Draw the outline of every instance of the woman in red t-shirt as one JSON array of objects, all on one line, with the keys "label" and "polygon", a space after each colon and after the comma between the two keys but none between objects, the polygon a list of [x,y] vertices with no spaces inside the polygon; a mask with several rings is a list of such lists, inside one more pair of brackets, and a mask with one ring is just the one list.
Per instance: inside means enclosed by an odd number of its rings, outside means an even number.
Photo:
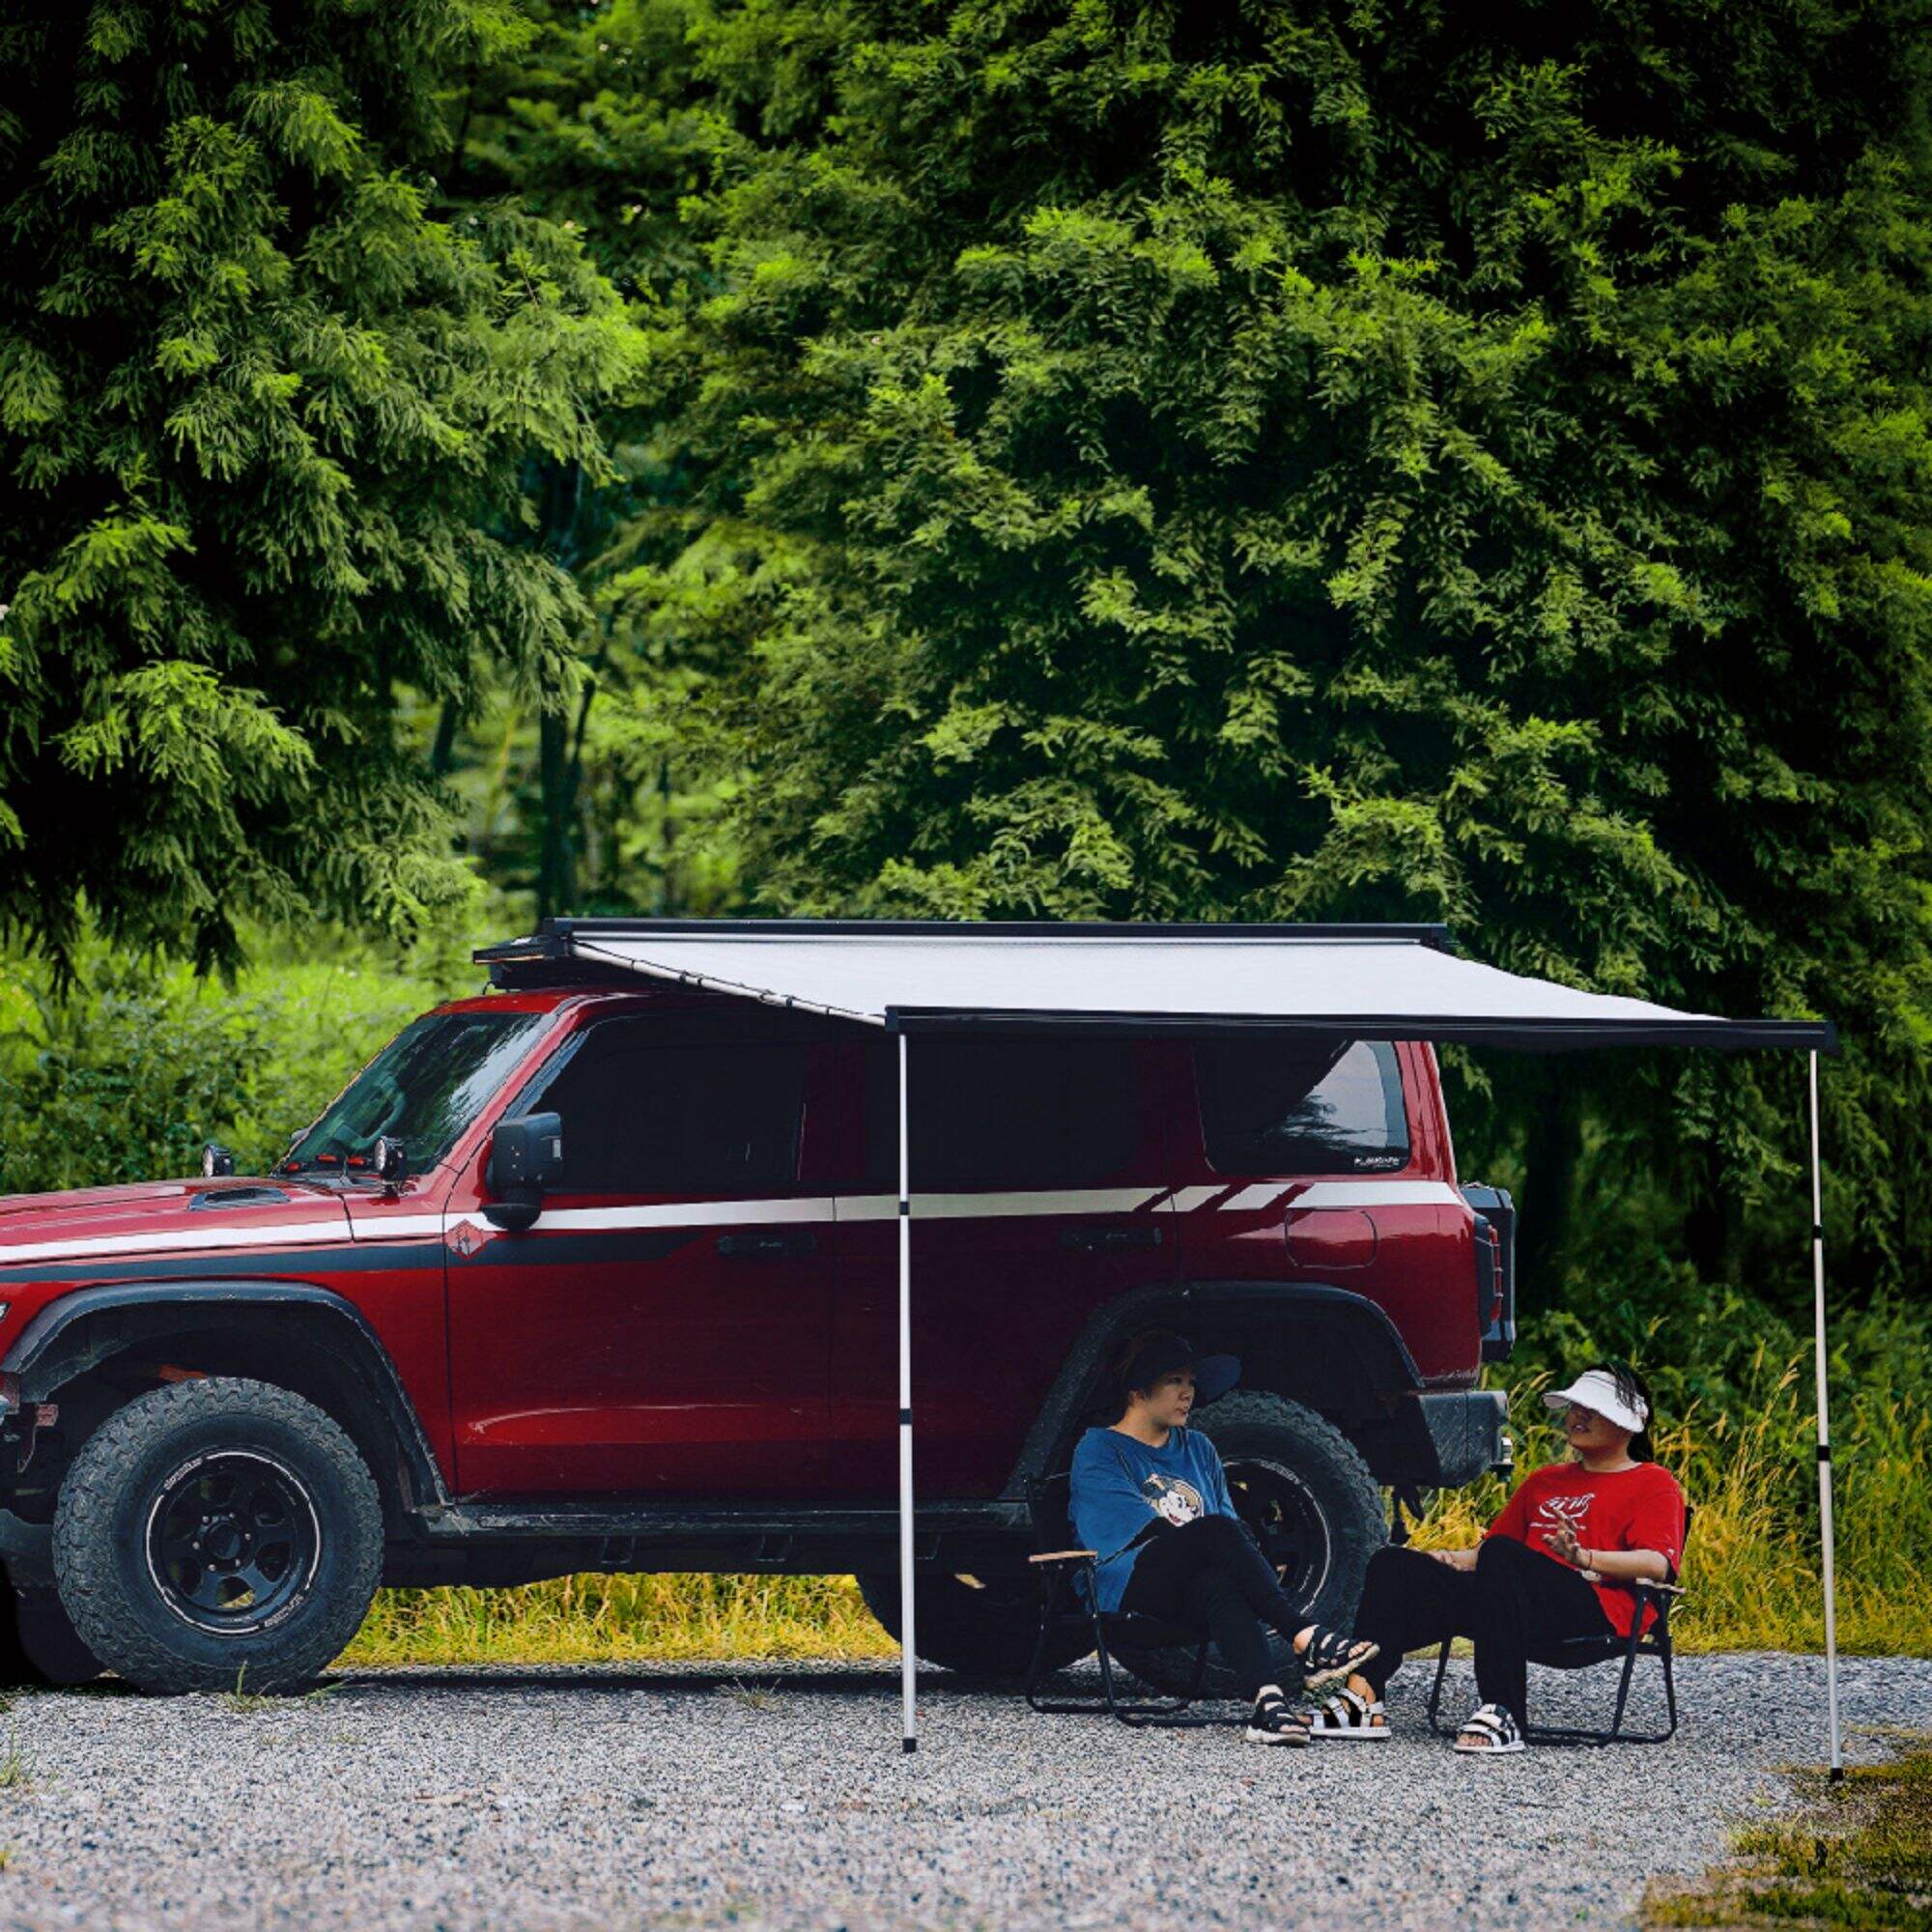
[{"label": "woman in red t-shirt", "polygon": [[[1522,1750],[1528,1651],[1573,1637],[1629,1635],[1637,1607],[1629,1581],[1674,1579],[1684,1544],[1685,1498],[1675,1479],[1651,1460],[1649,1389],[1630,1366],[1614,1361],[1586,1371],[1566,1388],[1544,1395],[1547,1406],[1565,1410],[1563,1429],[1577,1460],[1550,1465],[1526,1477],[1475,1548],[1422,1551],[1393,1545],[1377,1551],[1369,1568],[1352,1635],[1378,1647],[1313,1719],[1312,1737],[1370,1740],[1388,1736],[1381,1691],[1406,1653],[1462,1635],[1473,1640],[1480,1704],[1462,1728],[1454,1748],[1473,1755]],[[1295,1641],[1329,1639],[1330,1633],[1315,1630],[1299,1634]]]}]

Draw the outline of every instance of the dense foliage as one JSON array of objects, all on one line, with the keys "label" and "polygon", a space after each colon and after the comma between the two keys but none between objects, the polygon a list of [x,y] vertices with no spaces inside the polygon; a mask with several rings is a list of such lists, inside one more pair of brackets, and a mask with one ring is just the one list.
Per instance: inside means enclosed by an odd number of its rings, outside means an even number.
[{"label": "dense foliage", "polygon": [[[775,909],[1065,918],[1441,917],[1495,963],[1709,1010],[1833,1016],[1856,1044],[1831,1087],[1837,1211],[1858,1202],[1861,1272],[1894,1277],[1932,1229],[1889,1151],[1917,1136],[1927,1099],[1930,509],[1927,60],[1924,8],[1646,0],[1566,9],[1376,6],[851,0],[830,37],[820,10],[753,3],[700,34],[700,77],[758,75],[761,119],[719,107],[709,281],[652,338],[670,457],[693,479],[683,546],[630,580],[637,606],[731,658],[711,717],[721,753],[750,766],[735,825],[757,895]],[[1516,1075],[1492,1134],[1528,1172],[1539,1262],[1561,1230],[1589,1140],[1617,1185],[1670,1175],[1669,1213],[1709,1273],[1793,1251],[1796,1094],[1787,1070],[1677,1059]],[[1764,1203],[1792,1205],[1754,1251],[1743,1230]]]},{"label": "dense foliage", "polygon": [[240,915],[288,923],[328,914],[401,932],[466,889],[449,848],[447,804],[392,723],[402,687],[467,700],[486,670],[554,708],[570,692],[582,600],[569,575],[531,542],[526,469],[534,457],[602,468],[592,406],[630,354],[617,305],[572,235],[505,203],[442,219],[438,178],[451,158],[440,97],[457,73],[528,32],[503,0],[20,0],[0,24],[0,226],[9,246],[0,318],[0,923],[65,957],[87,911],[122,944],[158,944],[232,967]]}]

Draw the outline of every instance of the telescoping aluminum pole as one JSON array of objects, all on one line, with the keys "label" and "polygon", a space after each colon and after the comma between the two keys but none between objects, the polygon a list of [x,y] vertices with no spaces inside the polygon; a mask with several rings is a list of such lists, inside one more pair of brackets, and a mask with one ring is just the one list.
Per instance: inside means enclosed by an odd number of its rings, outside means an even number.
[{"label": "telescoping aluminum pole", "polygon": [[915,1598],[913,1553],[913,1493],[910,1288],[911,1280],[908,1075],[908,1036],[898,1033],[898,1147],[899,1162],[898,1209],[899,1264],[898,1327],[899,1341],[899,1533],[902,1672],[902,1750],[909,1754],[917,1749]]},{"label": "telescoping aluminum pole", "polygon": [[1809,1052],[1808,1086],[1812,1216],[1811,1240],[1813,1259],[1817,1437],[1830,1745],[1830,1777],[1834,1780],[1843,1778],[1843,1763],[1837,1685],[1835,1632],[1834,1539],[1828,1397],[1827,1343],[1821,1171],[1818,1052]]}]

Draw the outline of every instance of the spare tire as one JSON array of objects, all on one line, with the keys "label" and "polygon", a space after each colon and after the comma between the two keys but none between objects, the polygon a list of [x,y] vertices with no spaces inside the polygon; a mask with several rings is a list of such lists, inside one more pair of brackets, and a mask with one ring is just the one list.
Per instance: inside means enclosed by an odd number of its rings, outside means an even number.
[{"label": "spare tire", "polygon": [[[988,1683],[1024,1678],[1033,1658],[1040,1622],[1040,1588],[1032,1571],[1003,1570],[977,1575],[921,1574],[915,1577],[916,1649],[921,1661]],[[901,1636],[900,1577],[896,1571],[861,1573],[856,1579],[870,1612],[895,1640]],[[1085,1656],[1093,1648],[1091,1638],[1078,1629],[1056,1630],[1045,1662],[1047,1670],[1058,1670]]]},{"label": "spare tire", "polygon": [[[1362,1456],[1331,1423],[1299,1403],[1262,1392],[1235,1391],[1196,1412],[1191,1424],[1213,1443],[1223,1462],[1233,1501],[1282,1580],[1282,1588],[1307,1620],[1347,1628],[1355,1610],[1370,1555],[1387,1540],[1381,1493]],[[1194,1653],[1186,1649],[1144,1650],[1122,1648],[1119,1660],[1149,1685],[1170,1694],[1184,1694],[1192,1675]],[[1215,1653],[1210,1655],[1204,1695],[1229,1697],[1238,1694],[1234,1678]],[[1271,1644],[1282,1684],[1293,1691],[1301,1675],[1288,1641],[1277,1636]]]}]

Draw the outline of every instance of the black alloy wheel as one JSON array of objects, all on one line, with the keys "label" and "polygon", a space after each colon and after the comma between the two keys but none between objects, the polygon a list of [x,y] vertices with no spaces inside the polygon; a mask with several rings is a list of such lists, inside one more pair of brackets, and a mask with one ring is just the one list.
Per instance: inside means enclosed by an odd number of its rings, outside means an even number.
[{"label": "black alloy wheel", "polygon": [[268,1627],[313,1580],[322,1547],[322,1529],[310,1492],[287,1464],[257,1451],[239,1450],[193,1457],[164,1480],[150,1511],[147,1539],[148,1567],[162,1603],[190,1625],[218,1635]]},{"label": "black alloy wheel", "polygon": [[1286,1463],[1250,1454],[1223,1463],[1230,1492],[1239,1517],[1252,1533],[1292,1603],[1307,1606],[1320,1601],[1335,1559],[1333,1538],[1314,1491],[1307,1479]]},{"label": "black alloy wheel", "polygon": [[104,1665],[148,1691],[280,1690],[302,1687],[335,1659],[357,1632],[380,1578],[384,1554],[383,1503],[368,1465],[342,1425],[300,1394],[253,1378],[211,1377],[149,1391],[108,1416],[81,1445],[62,1482],[54,1517],[53,1564],[59,1598],[82,1644]]}]

